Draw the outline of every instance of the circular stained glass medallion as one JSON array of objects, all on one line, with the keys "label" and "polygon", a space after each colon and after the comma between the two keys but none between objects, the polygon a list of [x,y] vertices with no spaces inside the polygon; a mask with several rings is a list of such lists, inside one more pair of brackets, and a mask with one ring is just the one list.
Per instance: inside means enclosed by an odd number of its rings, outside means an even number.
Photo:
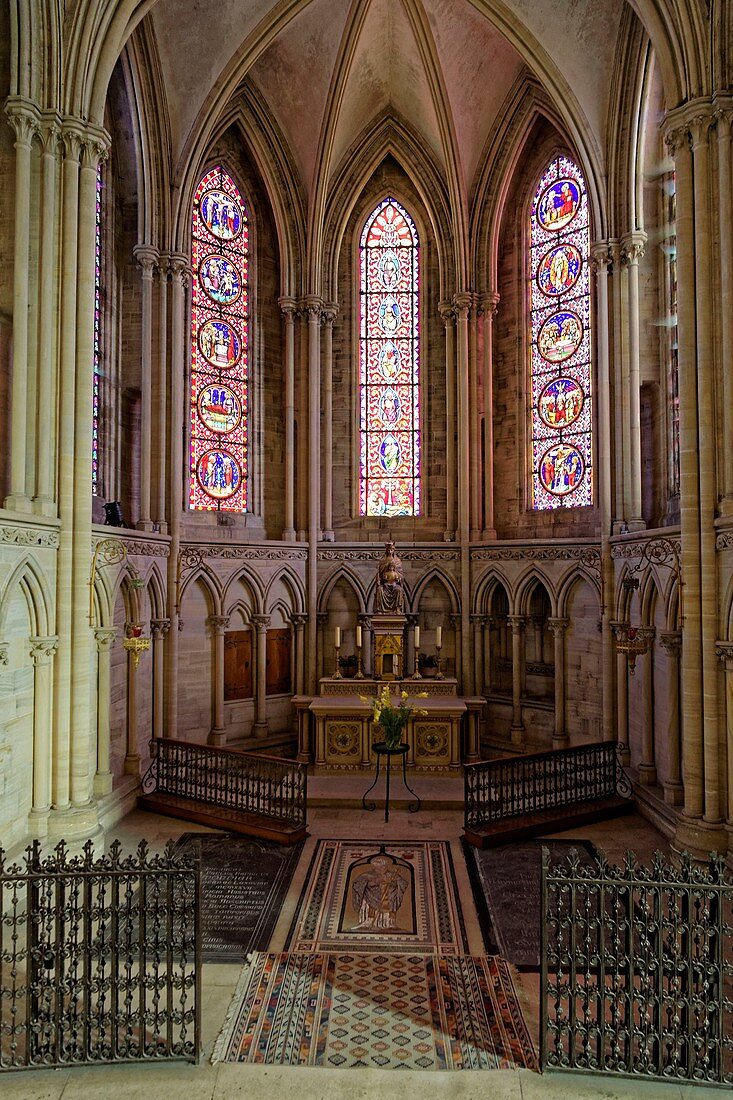
[{"label": "circular stained glass medallion", "polygon": [[563,244],[549,250],[541,259],[537,273],[537,283],[541,292],[548,297],[556,297],[572,289],[580,275],[582,267],[582,255],[574,245],[568,244]]},{"label": "circular stained glass medallion", "polygon": [[574,312],[565,311],[554,314],[545,320],[538,333],[537,342],[539,352],[546,361],[553,363],[560,363],[571,357],[577,350],[583,338],[583,325],[581,320]]},{"label": "circular stained glass medallion", "polygon": [[211,234],[221,240],[231,240],[238,236],[241,231],[243,223],[243,214],[241,208],[235,199],[226,192],[218,189],[214,189],[205,193],[200,202],[200,211],[202,220]]},{"label": "circular stained glass medallion", "polygon": [[387,387],[383,392],[380,398],[379,405],[379,410],[382,424],[394,426],[398,421],[401,413],[401,402],[398,393],[391,387]]},{"label": "circular stained glass medallion", "polygon": [[570,223],[577,213],[581,202],[581,193],[579,185],[574,179],[564,178],[554,182],[543,191],[536,204],[536,216],[539,226],[547,232],[558,232]]},{"label": "circular stained glass medallion", "polygon": [[204,291],[210,299],[220,305],[230,305],[238,299],[242,288],[239,272],[225,256],[217,254],[210,254],[202,260],[199,270],[199,280]]},{"label": "circular stained glass medallion", "polygon": [[401,447],[397,439],[393,435],[388,434],[381,443],[379,450],[380,463],[382,467],[387,474],[395,474],[399,468],[402,456]]},{"label": "circular stained glass medallion", "polygon": [[226,434],[234,430],[240,422],[242,413],[240,400],[234,392],[229,387],[222,385],[211,385],[203,389],[198,399],[198,410],[202,423],[211,431],[218,434]]},{"label": "circular stained glass medallion", "polygon": [[556,496],[564,496],[571,492],[581,484],[585,468],[582,455],[576,447],[563,443],[558,443],[547,450],[540,460],[538,473],[541,483],[548,492]]},{"label": "circular stained glass medallion", "polygon": [[538,412],[541,419],[548,427],[558,429],[566,427],[577,420],[582,410],[584,399],[584,395],[581,385],[574,379],[562,377],[555,379],[546,385],[540,395],[538,402]]},{"label": "circular stained glass medallion", "polygon": [[391,341],[386,341],[381,347],[379,353],[379,365],[382,375],[387,382],[394,381],[400,373],[401,358],[400,353],[396,345]]},{"label": "circular stained glass medallion", "polygon": [[224,321],[215,321],[209,320],[201,328],[199,332],[199,347],[203,356],[209,364],[221,369],[228,369],[234,366],[240,358],[241,350],[241,342],[231,325]]},{"label": "circular stained glass medallion", "polygon": [[401,324],[401,312],[399,304],[392,295],[387,295],[381,302],[379,308],[379,321],[381,329],[386,336],[393,336]]},{"label": "circular stained glass medallion", "polygon": [[199,459],[197,470],[197,477],[201,487],[207,495],[216,500],[224,500],[229,498],[237,491],[241,482],[241,469],[236,459],[229,451],[215,449],[207,452]]}]

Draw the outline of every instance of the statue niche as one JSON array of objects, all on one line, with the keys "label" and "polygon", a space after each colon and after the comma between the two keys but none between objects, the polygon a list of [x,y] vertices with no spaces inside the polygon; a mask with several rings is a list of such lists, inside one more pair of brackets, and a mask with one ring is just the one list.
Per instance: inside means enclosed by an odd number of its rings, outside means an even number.
[{"label": "statue niche", "polygon": [[378,568],[377,586],[375,598],[375,612],[379,614],[404,614],[404,572],[401,560],[396,552],[394,541],[388,541],[385,546],[385,552],[379,563]]},{"label": "statue niche", "polygon": [[403,676],[403,642],[406,619],[405,612],[404,573],[402,563],[396,552],[394,542],[390,540],[385,544],[385,552],[378,565],[372,632],[374,643],[374,671],[377,679],[394,680]]}]

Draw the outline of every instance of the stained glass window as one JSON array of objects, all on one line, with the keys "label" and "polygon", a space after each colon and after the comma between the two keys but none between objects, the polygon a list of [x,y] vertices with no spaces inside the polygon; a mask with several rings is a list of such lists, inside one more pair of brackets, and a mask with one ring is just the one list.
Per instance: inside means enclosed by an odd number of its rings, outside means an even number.
[{"label": "stained glass window", "polygon": [[541,177],[532,206],[530,238],[531,371],[531,395],[532,507],[538,509],[585,506],[593,504],[592,455],[591,334],[589,262],[590,237],[588,203],[584,179],[577,165],[566,156],[555,157]]},{"label": "stained glass window", "polygon": [[360,515],[372,516],[420,515],[419,308],[419,240],[411,215],[392,197],[382,200],[366,220],[360,242]]},{"label": "stained glass window", "polygon": [[201,180],[194,196],[192,226],[192,261],[193,275],[191,337],[190,454],[190,488],[189,501],[191,509],[241,512],[247,510],[248,444],[249,290],[248,281],[248,211],[236,184],[220,165],[208,171]]},{"label": "stained glass window", "polygon": [[674,173],[665,181],[666,217],[666,235],[662,245],[666,257],[667,339],[667,362],[668,418],[669,488],[670,496],[679,496],[680,490],[679,366],[678,362],[677,289],[676,204],[676,183]]},{"label": "stained glass window", "polygon": [[101,212],[102,190],[102,166],[97,170],[95,220],[95,287],[94,310],[93,355],[92,460],[92,492],[96,495],[100,491],[99,461],[100,397],[100,319],[101,297]]}]

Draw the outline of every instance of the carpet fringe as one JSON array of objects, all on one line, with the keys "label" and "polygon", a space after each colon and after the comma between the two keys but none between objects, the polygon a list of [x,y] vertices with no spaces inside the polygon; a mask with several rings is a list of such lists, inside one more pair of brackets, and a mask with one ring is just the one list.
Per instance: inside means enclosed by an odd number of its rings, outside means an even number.
[{"label": "carpet fringe", "polygon": [[225,1053],[238,1019],[243,995],[249,983],[256,952],[252,952],[247,955],[228,1009],[219,1034],[214,1044],[211,1057],[211,1064],[226,1061]]}]

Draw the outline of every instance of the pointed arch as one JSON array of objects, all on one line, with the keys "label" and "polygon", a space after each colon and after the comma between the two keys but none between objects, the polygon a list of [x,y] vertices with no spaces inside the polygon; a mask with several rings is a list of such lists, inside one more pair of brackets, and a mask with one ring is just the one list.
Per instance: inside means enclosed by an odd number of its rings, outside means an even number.
[{"label": "pointed arch", "polygon": [[595,592],[598,600],[600,616],[601,602],[601,589],[600,576],[584,567],[580,562],[575,562],[570,566],[556,586],[557,592],[557,617],[567,617],[569,605],[573,588],[581,582],[586,582]]},{"label": "pointed arch", "polygon": [[263,614],[265,606],[265,589],[263,583],[254,571],[248,566],[243,565],[228,579],[222,589],[221,602],[222,607],[226,606],[226,601],[234,587],[241,582],[250,592],[252,598],[253,610],[255,614]]},{"label": "pointed arch", "polygon": [[518,615],[527,615],[532,592],[538,584],[547,592],[554,615],[557,604],[556,593],[550,580],[536,566],[531,565],[515,580],[512,606],[512,613]]},{"label": "pointed arch", "polygon": [[331,593],[338,583],[342,581],[353,590],[358,600],[360,613],[365,613],[367,609],[367,595],[358,576],[345,566],[341,565],[334,570],[323,582],[318,596],[317,607],[319,612],[327,611]]},{"label": "pointed arch", "polygon": [[452,614],[459,614],[461,605],[459,592],[453,579],[439,567],[435,566],[430,569],[419,578],[415,584],[409,602],[410,609],[416,613],[419,609],[420,601],[426,589],[432,584],[438,584],[442,586],[449,598]]},{"label": "pointed arch", "polygon": [[493,600],[497,590],[501,590],[506,597],[507,605],[511,607],[512,597],[512,590],[508,578],[492,566],[488,571],[483,574],[476,587],[474,594],[473,611],[478,614],[489,614]]},{"label": "pointed arch", "polygon": [[199,582],[209,603],[209,610],[211,614],[219,614],[223,603],[223,594],[219,580],[213,572],[204,567],[193,569],[181,582],[179,598],[179,614],[183,615],[183,604],[186,593],[195,583]]},{"label": "pointed arch", "polygon": [[20,588],[26,603],[32,635],[48,637],[53,619],[52,604],[48,582],[44,572],[38,562],[29,557],[24,557],[15,567],[0,591],[0,631],[4,630],[8,610],[15,589]]},{"label": "pointed arch", "polygon": [[278,583],[282,583],[290,595],[291,603],[289,614],[304,612],[306,607],[306,596],[304,587],[301,580],[292,568],[285,566],[270,578],[265,588],[264,601],[265,613],[269,615],[269,602],[272,591]]}]

